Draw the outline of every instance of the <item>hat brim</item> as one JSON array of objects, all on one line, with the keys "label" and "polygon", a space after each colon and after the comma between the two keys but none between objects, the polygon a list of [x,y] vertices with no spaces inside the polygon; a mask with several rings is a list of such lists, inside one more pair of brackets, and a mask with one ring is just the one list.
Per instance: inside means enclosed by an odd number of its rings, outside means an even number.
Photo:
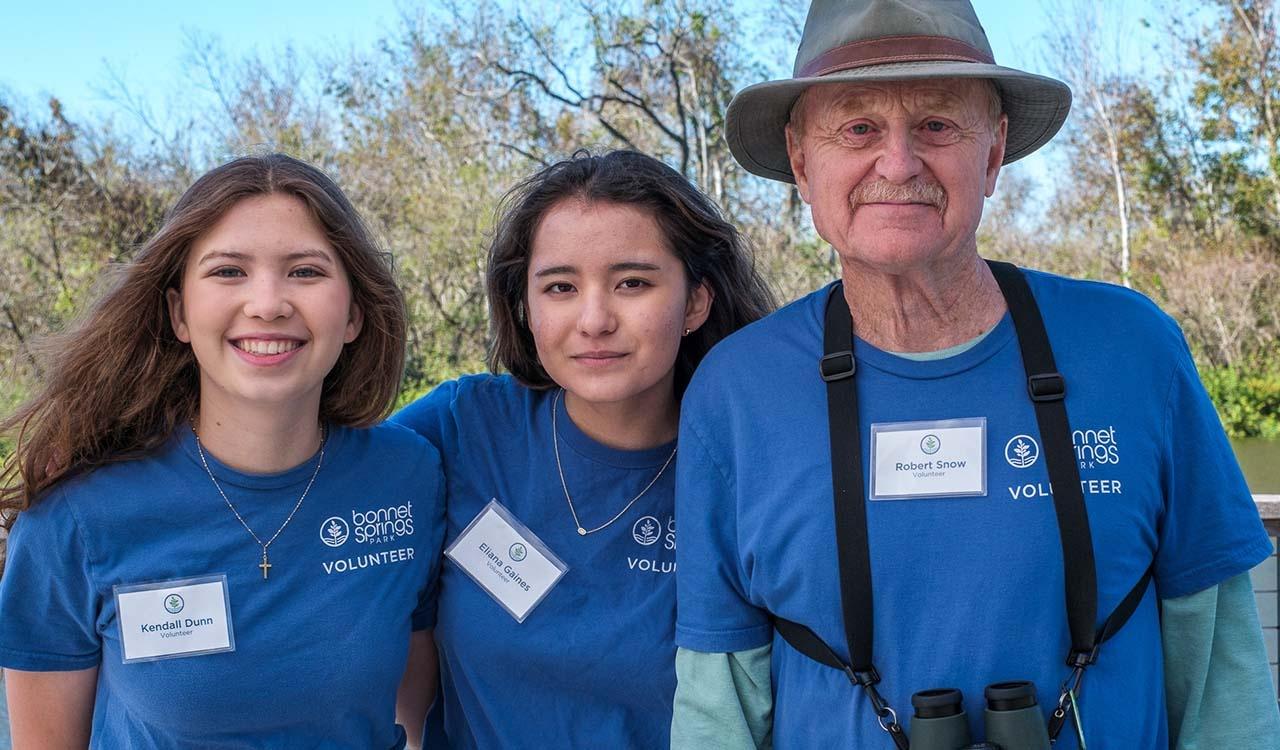
[{"label": "hat brim", "polygon": [[763,177],[790,183],[795,182],[787,155],[785,131],[792,107],[803,91],[813,85],[950,78],[984,78],[992,80],[999,90],[1009,123],[1003,164],[1008,164],[1033,152],[1050,140],[1062,126],[1070,109],[1072,95],[1069,87],[1061,81],[992,64],[945,61],[884,64],[841,71],[822,76],[764,82],[744,88],[731,101],[725,116],[725,137],[732,154],[747,171]]}]

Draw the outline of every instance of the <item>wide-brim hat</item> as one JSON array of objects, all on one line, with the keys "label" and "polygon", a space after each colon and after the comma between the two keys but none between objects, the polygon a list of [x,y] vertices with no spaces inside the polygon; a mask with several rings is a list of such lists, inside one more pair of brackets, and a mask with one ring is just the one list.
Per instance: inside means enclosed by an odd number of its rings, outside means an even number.
[{"label": "wide-brim hat", "polygon": [[813,85],[949,78],[991,79],[999,91],[1008,126],[1004,165],[1022,158],[1049,141],[1060,129],[1071,107],[1071,90],[1059,80],[996,65],[988,41],[969,0],[814,0],[809,11],[791,78],[755,84],[742,90],[732,99],[725,116],[726,140],[733,155],[747,171],[775,180],[794,182],[787,154],[785,131],[793,106],[803,91]]}]

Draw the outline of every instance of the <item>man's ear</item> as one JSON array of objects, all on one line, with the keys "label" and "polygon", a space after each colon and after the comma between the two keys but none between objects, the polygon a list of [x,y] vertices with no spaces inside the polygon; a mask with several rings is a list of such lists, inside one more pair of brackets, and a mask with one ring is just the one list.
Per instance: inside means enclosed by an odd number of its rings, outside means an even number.
[{"label": "man's ear", "polygon": [[805,203],[810,203],[809,196],[809,185],[807,176],[805,156],[800,136],[792,124],[788,123],[785,127],[785,135],[788,157],[798,193]]},{"label": "man's ear", "polygon": [[1007,115],[1002,114],[998,125],[995,130],[993,142],[989,151],[986,165],[985,196],[989,198],[994,194],[998,177],[1004,157],[1007,143],[1007,137],[1008,119]]}]

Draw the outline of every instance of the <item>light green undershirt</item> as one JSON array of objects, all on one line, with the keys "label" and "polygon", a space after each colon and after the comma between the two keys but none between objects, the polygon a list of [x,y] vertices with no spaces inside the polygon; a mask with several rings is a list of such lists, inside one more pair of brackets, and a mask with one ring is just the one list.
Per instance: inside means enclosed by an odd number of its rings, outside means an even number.
[{"label": "light green undershirt", "polygon": [[[1162,631],[1170,747],[1179,750],[1275,750],[1280,747],[1280,716],[1270,678],[1267,656],[1249,574],[1245,573],[1197,593],[1163,601]],[[676,663],[677,683],[671,738],[671,750],[741,750],[772,747],[771,645],[732,653],[706,653],[677,649]]]},{"label": "light green undershirt", "polygon": [[975,337],[952,347],[928,352],[887,352],[893,355],[914,361],[935,361],[959,355],[975,347],[983,341],[989,334],[995,330],[994,326]]}]

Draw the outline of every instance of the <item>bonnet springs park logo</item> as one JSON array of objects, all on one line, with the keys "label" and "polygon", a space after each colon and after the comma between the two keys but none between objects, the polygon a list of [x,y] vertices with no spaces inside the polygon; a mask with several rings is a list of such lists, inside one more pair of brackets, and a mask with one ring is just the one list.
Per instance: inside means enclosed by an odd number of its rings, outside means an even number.
[{"label": "bonnet springs park logo", "polygon": [[164,604],[165,610],[171,614],[177,614],[181,612],[185,605],[183,597],[175,592],[165,597]]},{"label": "bonnet springs park logo", "polygon": [[415,531],[412,502],[365,510],[351,510],[349,518],[342,516],[331,516],[321,523],[319,533],[322,543],[328,547],[336,549],[348,544],[373,546],[394,542],[405,545],[397,548],[372,550],[345,548],[342,558],[320,561],[325,574],[344,573],[378,567],[386,564],[403,563],[414,559],[414,547],[408,543]]},{"label": "bonnet springs park logo", "polygon": [[1014,468],[1025,469],[1035,464],[1039,457],[1039,447],[1035,439],[1028,435],[1020,434],[1009,440],[1005,448],[1006,461]]},{"label": "bonnet springs park logo", "polygon": [[668,515],[665,531],[663,523],[656,517],[647,515],[638,519],[633,525],[631,533],[634,541],[645,550],[641,553],[644,557],[627,555],[628,570],[650,573],[674,573],[677,564],[671,558],[674,554],[676,543],[676,524],[673,516]]},{"label": "bonnet springs park logo", "polygon": [[660,539],[662,529],[659,521],[654,516],[643,516],[634,523],[633,527],[632,534],[635,541],[642,546],[650,546],[656,543]]},{"label": "bonnet springs park logo", "polygon": [[345,543],[349,536],[349,528],[346,521],[339,517],[334,516],[327,519],[321,526],[321,538],[324,544],[330,547],[338,547]]}]

